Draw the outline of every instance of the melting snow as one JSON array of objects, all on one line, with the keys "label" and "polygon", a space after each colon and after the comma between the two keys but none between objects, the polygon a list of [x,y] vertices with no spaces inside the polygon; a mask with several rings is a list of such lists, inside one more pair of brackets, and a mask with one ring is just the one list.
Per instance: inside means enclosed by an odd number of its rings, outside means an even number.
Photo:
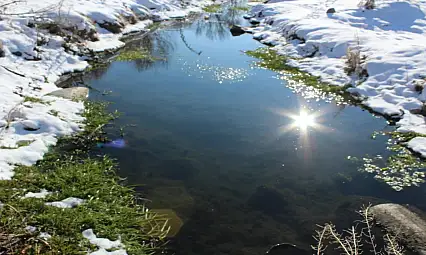
[{"label": "melting snow", "polygon": [[78,206],[84,203],[85,201],[85,200],[78,198],[70,197],[60,201],[59,201],[44,203],[47,205],[56,207],[61,208],[73,208]]},{"label": "melting snow", "polygon": [[[388,0],[376,1],[376,7],[370,11],[358,6],[359,1],[347,0],[270,0],[268,4],[260,4],[253,6],[250,16],[254,20],[261,20],[260,26],[253,29],[254,37],[264,42],[273,44],[278,52],[297,58],[304,57],[302,61],[291,61],[290,64],[321,78],[326,82],[339,86],[350,84],[355,85],[349,91],[364,99],[364,104],[376,111],[383,114],[403,118],[398,123],[400,132],[412,130],[426,135],[426,125],[423,116],[417,115],[411,112],[421,109],[426,99],[426,90],[415,91],[415,84],[425,85],[426,63],[426,49],[424,45],[426,38],[426,1],[392,1]],[[358,81],[357,77],[349,76],[344,72],[346,51],[349,47],[358,48],[363,56],[367,56],[365,66],[370,76],[360,85],[356,85]],[[419,139],[414,142],[418,149],[420,145],[425,148],[422,154],[426,152],[426,140]],[[332,14],[326,13],[329,8],[335,8],[336,12]],[[315,55],[309,56],[316,51]]]},{"label": "melting snow", "polygon": [[53,193],[51,192],[50,192],[44,189],[43,188],[40,192],[32,193],[34,192],[29,192],[22,197],[24,198],[44,198],[49,195]]},{"label": "melting snow", "polygon": [[110,249],[124,248],[124,246],[121,242],[121,240],[112,241],[106,238],[98,238],[94,233],[92,229],[88,229],[82,232],[82,233],[85,238],[88,239],[91,244],[95,245],[100,249],[96,251],[89,254],[92,255],[127,255],[127,253],[124,249],[120,249],[109,252]]}]

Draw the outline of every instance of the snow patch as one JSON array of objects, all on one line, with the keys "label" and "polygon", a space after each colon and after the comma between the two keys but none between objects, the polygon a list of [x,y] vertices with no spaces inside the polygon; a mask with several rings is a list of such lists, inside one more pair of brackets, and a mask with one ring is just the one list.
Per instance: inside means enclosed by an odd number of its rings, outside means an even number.
[{"label": "snow patch", "polygon": [[415,137],[408,142],[407,146],[414,151],[422,155],[422,157],[426,157],[426,137]]},{"label": "snow patch", "polygon": [[85,201],[85,200],[78,198],[70,197],[60,201],[50,202],[44,203],[47,205],[56,207],[61,208],[73,208],[78,206],[84,203]]},{"label": "snow patch", "polygon": [[33,193],[34,192],[29,192],[22,197],[23,198],[44,198],[53,193],[46,190],[47,189],[43,189],[39,192]]},{"label": "snow patch", "polygon": [[96,251],[89,254],[92,255],[127,255],[127,253],[124,249],[120,249],[109,252],[110,249],[124,248],[124,245],[122,244],[120,239],[116,240],[117,241],[112,241],[106,238],[98,238],[94,233],[92,229],[88,229],[82,232],[82,233],[85,238],[88,239],[91,244],[95,245],[100,249]]}]

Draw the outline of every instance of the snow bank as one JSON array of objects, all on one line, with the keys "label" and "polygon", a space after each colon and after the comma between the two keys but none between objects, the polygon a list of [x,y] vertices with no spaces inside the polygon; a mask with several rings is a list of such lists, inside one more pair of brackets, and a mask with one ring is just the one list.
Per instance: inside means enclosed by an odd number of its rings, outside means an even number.
[{"label": "snow bank", "polygon": [[[426,49],[424,45],[426,38],[426,1],[392,1],[386,0],[376,1],[376,8],[370,11],[358,6],[358,1],[348,0],[272,0],[267,4],[261,4],[253,6],[250,17],[256,21],[261,21],[260,26],[254,29],[254,37],[264,42],[272,44],[279,53],[302,59],[298,61],[291,61],[291,64],[314,75],[321,76],[322,80],[338,86],[349,84],[353,85],[350,92],[364,99],[364,104],[378,112],[386,115],[402,118],[398,123],[400,131],[404,132],[415,131],[426,135],[426,124],[423,116],[419,115],[426,99],[426,91],[423,87],[426,75]],[[360,86],[358,77],[348,75],[344,72],[346,51],[349,47],[359,49],[362,55],[366,56],[365,67],[368,72],[369,76]],[[426,140],[412,148],[419,152],[426,152]],[[327,13],[328,8],[334,8],[336,13]]]},{"label": "snow bank", "polygon": [[85,58],[76,53],[118,48],[124,45],[119,39],[125,34],[145,30],[147,25],[151,24],[153,19],[157,20],[172,17],[181,17],[192,11],[198,10],[208,1],[152,0],[34,0],[22,1],[0,0],[0,6],[5,6],[0,12],[0,170],[0,179],[12,179],[14,165],[30,165],[41,159],[51,145],[57,143],[57,137],[67,135],[81,130],[83,103],[60,98],[44,96],[58,89],[55,83],[63,73],[84,70],[88,65]]}]

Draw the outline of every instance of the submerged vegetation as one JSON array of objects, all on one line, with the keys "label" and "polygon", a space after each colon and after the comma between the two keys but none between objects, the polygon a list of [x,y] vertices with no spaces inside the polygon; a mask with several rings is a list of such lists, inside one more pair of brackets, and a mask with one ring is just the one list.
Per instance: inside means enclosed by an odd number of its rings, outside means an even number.
[{"label": "submerged vegetation", "polygon": [[144,60],[152,62],[154,62],[160,59],[158,59],[150,54],[150,52],[142,50],[127,50],[129,51],[124,51],[119,54],[115,59],[115,60],[120,61],[127,61],[140,60]]},{"label": "submerged vegetation", "polygon": [[223,7],[219,4],[214,4],[210,5],[203,7],[203,11],[209,13],[215,13],[219,12],[222,8]]},{"label": "submerged vegetation", "polygon": [[394,131],[392,132],[377,132],[373,134],[372,138],[375,138],[378,134],[390,136],[387,149],[394,153],[394,154],[385,159],[380,155],[374,156],[375,157],[366,156],[361,160],[354,157],[348,157],[348,158],[357,162],[361,162],[362,164],[360,171],[371,173],[375,175],[375,178],[384,182],[391,186],[394,190],[399,191],[406,187],[417,186],[423,182],[426,175],[424,171],[426,168],[426,161],[419,158],[410,151],[405,145],[410,140],[415,137],[419,136],[419,134],[413,133],[403,133]]},{"label": "submerged vegetation", "polygon": [[[109,157],[91,157],[86,149],[91,147],[97,142],[103,140],[102,133],[102,127],[117,116],[117,113],[105,113],[106,104],[97,102],[86,102],[84,115],[86,119],[84,132],[72,137],[61,139],[56,147],[49,152],[42,161],[33,166],[18,166],[15,170],[15,175],[13,179],[0,181],[0,200],[2,204],[0,212],[1,250],[9,254],[81,254],[99,249],[82,236],[83,230],[92,229],[98,237],[107,238],[111,240],[121,240],[128,254],[151,254],[166,236],[168,231],[167,220],[150,211],[137,201],[133,190],[120,184],[120,178],[114,173],[115,163]],[[59,201],[71,197],[83,199],[83,203],[72,208],[59,208],[45,203]],[[23,198],[27,192],[49,191],[45,197],[33,198]]]},{"label": "submerged vegetation", "polygon": [[304,94],[307,97],[314,97],[329,98],[331,94],[334,101],[344,101],[343,95],[347,101],[349,99],[348,94],[344,91],[350,86],[334,86],[321,81],[319,77],[311,75],[296,68],[287,64],[289,58],[283,55],[278,54],[276,51],[267,47],[262,47],[255,50],[245,52],[247,55],[262,60],[257,62],[256,61],[256,66],[274,71],[279,73],[283,76],[281,78],[287,81],[287,86],[294,91]]}]

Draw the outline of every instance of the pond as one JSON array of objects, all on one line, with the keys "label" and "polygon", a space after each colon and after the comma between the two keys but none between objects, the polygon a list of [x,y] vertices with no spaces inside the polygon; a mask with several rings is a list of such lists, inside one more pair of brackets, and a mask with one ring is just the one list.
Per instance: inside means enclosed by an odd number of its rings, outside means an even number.
[{"label": "pond", "polygon": [[306,93],[295,92],[279,74],[255,67],[255,60],[243,53],[263,46],[248,35],[233,37],[229,31],[229,25],[233,23],[245,24],[241,12],[228,10],[225,14],[208,14],[209,18],[202,15],[189,21],[174,22],[142,37],[136,37],[128,43],[127,52],[145,52],[151,56],[112,62],[109,66],[94,71],[85,78],[92,88],[91,98],[113,102],[109,108],[124,113],[108,131],[111,138],[125,138],[125,148],[103,148],[99,150],[116,159],[119,164],[119,175],[125,178],[148,203],[149,208],[174,211],[183,222],[183,226],[175,232],[168,245],[171,254],[193,255],[226,254],[263,254],[273,244],[284,242],[295,244],[307,250],[314,242],[312,235],[316,225],[332,221],[340,227],[348,227],[357,217],[356,212],[363,204],[385,202],[410,203],[426,211],[425,186],[408,188],[398,193],[385,184],[374,180],[373,176],[358,171],[359,164],[349,161],[347,157],[386,154],[386,136],[370,139],[375,130],[392,130],[385,120],[355,106],[329,98],[306,97]]}]

